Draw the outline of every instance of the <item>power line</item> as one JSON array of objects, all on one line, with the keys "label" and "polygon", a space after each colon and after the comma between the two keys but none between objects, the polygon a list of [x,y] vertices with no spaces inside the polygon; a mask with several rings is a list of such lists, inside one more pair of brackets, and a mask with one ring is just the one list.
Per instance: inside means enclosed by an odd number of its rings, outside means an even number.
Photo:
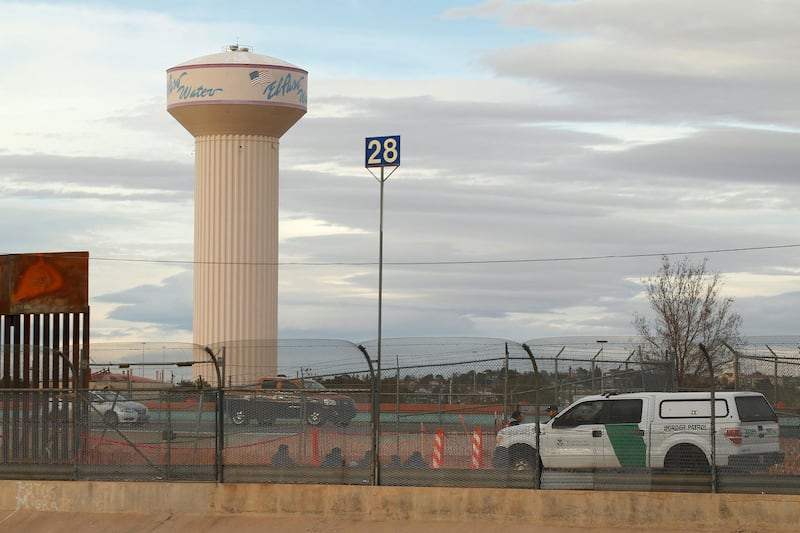
[{"label": "power line", "polygon": [[[384,261],[385,265],[404,266],[427,266],[501,264],[538,263],[591,261],[601,260],[693,255],[730,253],[799,248],[800,244],[787,244],[783,245],[714,249],[674,252],[616,254],[544,258],[481,260],[464,260],[450,261],[446,260],[424,261]],[[124,258],[90,257],[90,261],[191,265],[195,264],[214,265],[270,266],[372,266],[377,265],[377,261],[339,261],[317,262],[286,261],[270,262],[166,260]]]}]

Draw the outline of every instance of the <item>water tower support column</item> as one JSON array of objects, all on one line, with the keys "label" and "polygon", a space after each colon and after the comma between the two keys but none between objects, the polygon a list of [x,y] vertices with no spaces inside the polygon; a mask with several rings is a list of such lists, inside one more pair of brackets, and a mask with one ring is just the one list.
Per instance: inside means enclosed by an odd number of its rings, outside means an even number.
[{"label": "water tower support column", "polygon": [[277,338],[278,240],[278,204],[279,190],[278,167],[278,139],[274,137],[250,135],[208,135],[196,138],[194,322],[194,343],[203,346],[226,340],[240,341],[230,348],[236,353],[235,368],[231,369],[233,381],[241,382],[239,378],[250,369],[262,375],[274,375],[278,370],[271,362],[277,360],[275,343],[271,341]]}]

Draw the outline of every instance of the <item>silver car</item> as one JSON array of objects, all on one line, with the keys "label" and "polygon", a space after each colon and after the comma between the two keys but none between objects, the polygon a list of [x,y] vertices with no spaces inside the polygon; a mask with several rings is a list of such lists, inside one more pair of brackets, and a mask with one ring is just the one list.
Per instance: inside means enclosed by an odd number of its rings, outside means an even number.
[{"label": "silver car", "polygon": [[[110,427],[114,427],[121,423],[128,424],[145,424],[149,419],[149,411],[146,406],[138,402],[130,400],[117,391],[106,389],[102,390],[92,390],[85,393],[80,393],[81,404],[87,406],[89,421],[96,423],[101,423]],[[72,394],[55,398],[49,398],[50,412],[64,421],[72,420],[73,412],[73,399]]]},{"label": "silver car", "polygon": [[88,394],[90,420],[96,420],[100,419],[105,424],[113,427],[120,423],[131,424],[141,424],[146,423],[149,419],[149,412],[146,406],[138,402],[127,399],[125,396],[115,390],[90,390]]}]

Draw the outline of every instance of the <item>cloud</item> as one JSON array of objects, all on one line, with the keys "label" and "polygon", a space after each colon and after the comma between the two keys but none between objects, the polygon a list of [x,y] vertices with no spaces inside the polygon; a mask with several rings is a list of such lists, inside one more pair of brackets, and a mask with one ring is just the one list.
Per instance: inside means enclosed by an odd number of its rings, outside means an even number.
[{"label": "cloud", "polygon": [[108,318],[122,321],[153,324],[165,331],[176,329],[190,332],[192,328],[192,300],[193,288],[192,273],[188,271],[164,279],[160,284],[148,284],[117,292],[97,296],[93,299],[98,302],[110,302],[118,305],[113,310],[107,313]]},{"label": "cloud", "polygon": [[68,197],[90,199],[138,199],[169,201],[192,198],[194,190],[193,167],[184,163],[161,160],[151,161],[139,159],[64,156],[48,154],[0,154],[0,176],[5,194],[30,197],[62,195]]},{"label": "cloud", "polygon": [[[364,137],[393,134],[403,136],[403,164],[385,184],[384,331],[385,335],[478,335],[518,339],[580,334],[629,335],[633,311],[648,311],[638,280],[657,271],[661,254],[706,250],[710,267],[730,277],[728,289],[745,320],[745,333],[794,331],[795,272],[800,271],[795,249],[769,246],[793,243],[799,233],[796,87],[797,9],[793,2],[752,3],[734,8],[721,3],[616,1],[491,2],[429,14],[401,27],[403,39],[364,50],[365,36],[353,40],[344,26],[320,27],[255,11],[247,20],[195,5],[182,16],[162,8],[151,11],[64,5],[5,4],[0,36],[4,105],[0,112],[0,194],[6,252],[90,250],[93,336],[190,338],[193,225],[193,139],[164,109],[165,68],[208,52],[208,41],[224,43],[243,29],[256,36],[255,48],[302,65],[310,70],[309,113],[281,139],[280,335],[368,339],[377,335],[379,185],[364,167]],[[412,43],[415,27],[435,29]],[[387,50],[398,55],[372,68]],[[750,247],[761,250],[716,253]]]},{"label": "cloud", "polygon": [[532,2],[494,5],[495,16],[510,26],[559,35],[553,39],[533,39],[528,43],[484,54],[484,63],[500,75],[529,79],[555,86],[570,102],[566,115],[580,114],[584,119],[625,120],[633,122],[712,122],[737,117],[744,121],[797,125],[800,117],[793,103],[798,76],[791,50],[798,45],[797,17],[800,7],[792,1],[747,4],[732,10],[728,3],[719,1],[705,2],[701,5],[689,1],[645,3],[624,0],[585,2]]},{"label": "cloud", "polygon": [[622,171],[629,175],[647,175],[675,180],[684,180],[693,182],[706,181],[727,184],[734,182],[754,184],[767,191],[776,185],[794,183],[800,159],[796,149],[800,134],[747,128],[716,128],[705,130],[691,136],[645,146],[607,157],[609,170]]}]

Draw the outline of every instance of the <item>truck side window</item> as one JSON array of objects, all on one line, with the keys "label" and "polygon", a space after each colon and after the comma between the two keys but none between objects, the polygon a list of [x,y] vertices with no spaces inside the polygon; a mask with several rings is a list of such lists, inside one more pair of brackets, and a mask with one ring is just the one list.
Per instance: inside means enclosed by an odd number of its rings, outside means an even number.
[{"label": "truck side window", "polygon": [[284,391],[295,391],[299,389],[299,388],[294,382],[290,381],[286,380],[288,381],[283,381],[281,390]]},{"label": "truck side window", "polygon": [[554,420],[553,425],[554,428],[565,427],[574,427],[586,424],[599,424],[600,414],[603,408],[604,401],[597,400],[595,401],[589,401],[578,404]]},{"label": "truck side window", "polygon": [[607,402],[604,410],[602,423],[607,424],[623,424],[640,423],[642,415],[642,400],[638,399],[627,399],[625,400],[612,400]]},{"label": "truck side window", "polygon": [[739,417],[742,422],[760,422],[769,421],[778,422],[777,416],[767,401],[763,396],[743,396],[735,398],[735,402],[739,412]]},{"label": "truck side window", "polygon": [[261,389],[264,390],[275,390],[276,388],[276,382],[274,381],[263,381],[261,384]]}]

